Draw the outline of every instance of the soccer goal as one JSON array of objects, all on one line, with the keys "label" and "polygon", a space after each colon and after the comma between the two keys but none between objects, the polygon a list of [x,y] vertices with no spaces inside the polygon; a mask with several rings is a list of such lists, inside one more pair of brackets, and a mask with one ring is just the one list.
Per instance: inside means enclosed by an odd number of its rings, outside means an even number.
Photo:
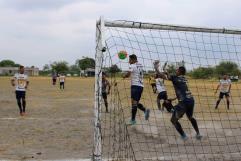
[{"label": "soccer goal", "polygon": [[[106,160],[110,161],[114,160],[125,161],[147,161],[151,160],[170,161],[201,161],[205,160],[216,161],[216,160],[235,161],[241,160],[241,84],[238,78],[241,73],[240,67],[241,59],[241,31],[222,28],[212,28],[146,23],[120,20],[116,21],[107,21],[101,18],[96,25],[96,53],[95,84],[95,121],[94,125],[95,129],[94,137],[93,160],[98,161]],[[161,111],[157,106],[157,98],[158,94],[152,86],[151,77],[155,76],[155,72],[153,63],[159,60],[160,72],[165,63],[165,70],[171,73],[175,73],[176,69],[181,66],[185,66],[187,72],[185,76],[188,81],[188,86],[195,100],[194,117],[196,118],[202,137],[201,141],[196,139],[194,129],[185,115],[179,120],[188,137],[185,141],[181,139],[178,133],[170,120],[172,115],[172,111],[168,112],[165,108]],[[137,56],[138,62],[142,64],[144,73],[144,88],[140,102],[146,107],[150,109],[150,115],[149,120],[146,120],[142,111],[137,112],[135,125],[130,125],[129,123],[131,116],[131,106],[130,78],[124,79],[121,77],[128,71],[129,67],[128,56],[134,54]],[[110,83],[111,87],[108,97],[108,112],[106,112],[105,103],[103,99],[102,93],[107,91],[102,91],[102,73],[105,72],[106,78]],[[232,83],[229,91],[223,95],[220,82],[226,74],[226,79],[231,79]],[[172,82],[164,80],[168,98],[175,98],[176,96]],[[179,102],[175,99],[172,103],[174,107]],[[120,57],[120,51],[123,51]],[[219,99],[218,106],[216,106]]]}]

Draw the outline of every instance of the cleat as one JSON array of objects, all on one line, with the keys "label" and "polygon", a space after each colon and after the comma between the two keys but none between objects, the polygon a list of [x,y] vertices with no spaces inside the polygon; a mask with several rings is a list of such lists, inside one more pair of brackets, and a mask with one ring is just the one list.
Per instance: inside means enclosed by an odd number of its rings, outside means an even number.
[{"label": "cleat", "polygon": [[134,120],[130,120],[129,124],[127,125],[135,125],[136,123],[136,121]]},{"label": "cleat", "polygon": [[181,139],[184,141],[188,140],[188,136],[187,138],[186,134],[185,134],[181,136]]},{"label": "cleat", "polygon": [[203,137],[199,134],[197,134],[196,137],[197,140],[201,140],[202,138]]},{"label": "cleat", "polygon": [[150,109],[146,109],[145,114],[145,120],[148,120],[150,115]]}]

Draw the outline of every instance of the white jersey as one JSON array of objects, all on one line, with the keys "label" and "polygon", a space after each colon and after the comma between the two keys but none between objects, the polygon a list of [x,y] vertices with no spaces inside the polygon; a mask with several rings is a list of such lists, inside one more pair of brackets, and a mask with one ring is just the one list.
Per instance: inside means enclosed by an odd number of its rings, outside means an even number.
[{"label": "white jersey", "polygon": [[220,82],[220,92],[225,93],[229,92],[229,88],[231,84],[231,80],[229,79],[223,80],[225,79],[221,79]]},{"label": "white jersey", "polygon": [[129,68],[129,70],[131,73],[131,85],[144,87],[143,82],[143,68],[142,64],[141,64],[137,62],[138,63],[131,64]]},{"label": "white jersey", "polygon": [[158,78],[156,80],[156,86],[158,93],[165,91],[166,91],[166,89],[164,85],[164,79]]},{"label": "white jersey", "polygon": [[59,82],[65,82],[65,76],[63,75],[62,74],[59,78]]},{"label": "white jersey", "polygon": [[26,88],[28,80],[28,76],[24,74],[16,73],[13,78],[15,80],[16,86],[16,91],[26,91]]}]

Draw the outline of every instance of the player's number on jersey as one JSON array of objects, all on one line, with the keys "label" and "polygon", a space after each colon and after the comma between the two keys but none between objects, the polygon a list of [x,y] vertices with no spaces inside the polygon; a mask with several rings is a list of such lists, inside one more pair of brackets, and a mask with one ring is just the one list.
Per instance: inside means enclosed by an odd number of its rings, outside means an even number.
[{"label": "player's number on jersey", "polygon": [[18,84],[19,88],[25,88],[26,81],[23,79],[18,79]]}]

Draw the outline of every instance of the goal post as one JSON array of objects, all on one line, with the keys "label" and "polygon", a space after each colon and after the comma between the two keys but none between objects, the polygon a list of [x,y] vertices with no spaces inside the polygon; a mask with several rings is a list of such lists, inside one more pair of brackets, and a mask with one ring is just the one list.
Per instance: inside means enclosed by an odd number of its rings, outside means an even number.
[{"label": "goal post", "polygon": [[[221,28],[214,28],[164,24],[146,23],[121,20],[113,21],[105,20],[102,16],[96,25],[95,81],[94,134],[93,161],[116,160],[140,161],[159,160],[170,160],[174,161],[179,160],[195,161],[204,160],[241,160],[241,108],[238,107],[241,105],[241,84],[237,80],[233,79],[231,91],[228,95],[224,96],[225,101],[221,101],[217,109],[214,108],[219,98],[222,99],[220,95],[214,93],[219,81],[223,75],[229,75],[231,79],[241,76],[241,30]],[[187,70],[187,75],[188,85],[195,99],[194,115],[197,120],[201,133],[205,139],[199,141],[195,140],[194,131],[188,119],[184,116],[180,121],[184,129],[190,137],[186,143],[182,141],[170,120],[172,114],[166,111],[160,111],[157,107],[157,101],[158,93],[155,93],[151,86],[150,79],[155,73],[153,64],[157,59],[162,67],[167,62],[167,70],[173,73],[178,66],[184,66]],[[132,126],[128,125],[131,115],[130,79],[122,79],[122,75],[127,71],[129,66],[128,59],[121,59],[117,56],[119,51],[126,51],[129,55],[136,54],[138,61],[143,65],[144,71],[144,91],[140,101],[151,110],[150,119],[146,122],[141,111],[137,112],[137,124]],[[106,73],[111,86],[110,94],[108,96],[108,104],[109,112],[105,112],[105,104],[102,97],[102,72]],[[173,85],[168,81],[164,82],[169,99],[176,97]],[[172,102],[174,106],[179,102],[176,100]],[[227,104],[228,97],[230,104]]]},{"label": "goal post", "polygon": [[101,121],[100,123],[101,116],[101,112],[100,114],[101,108],[101,96],[102,90],[101,92],[102,82],[102,68],[104,47],[104,21],[102,17],[96,24],[96,46],[95,65],[95,96],[94,115],[94,142],[93,157],[93,161],[102,161],[102,147],[101,143],[102,138],[101,133]]}]

